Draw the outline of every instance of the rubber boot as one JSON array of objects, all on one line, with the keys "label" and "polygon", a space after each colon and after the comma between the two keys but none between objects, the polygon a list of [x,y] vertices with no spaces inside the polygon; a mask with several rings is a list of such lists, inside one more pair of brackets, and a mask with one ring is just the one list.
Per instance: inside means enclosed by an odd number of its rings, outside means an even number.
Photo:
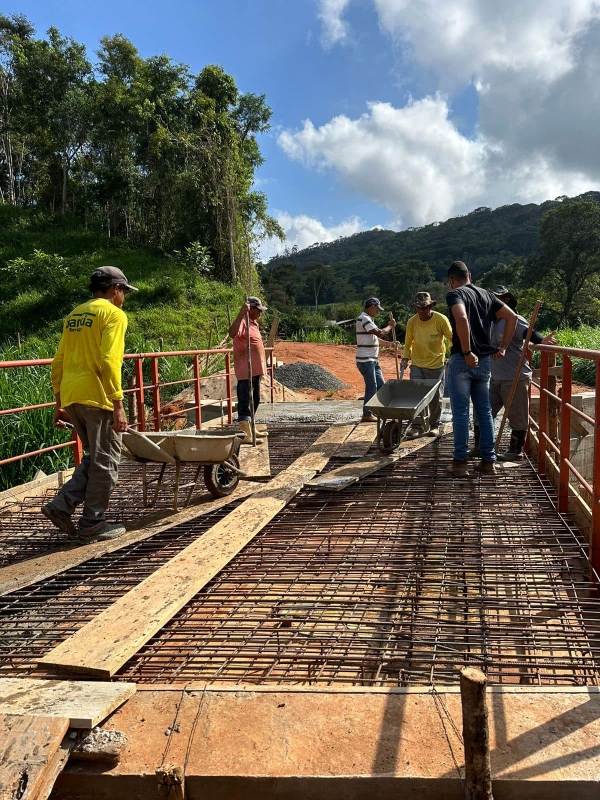
[{"label": "rubber boot", "polygon": [[468,458],[480,458],[480,430],[479,426],[474,426],[474,446],[468,452]]},{"label": "rubber boot", "polygon": [[[242,440],[242,444],[252,444],[252,430],[250,421],[245,420],[238,423],[241,430],[245,435],[244,439]],[[255,430],[255,433],[257,441],[265,438],[267,436],[265,434]]]},{"label": "rubber boot", "polygon": [[241,431],[245,434],[243,441],[242,439],[242,444],[252,444],[252,433],[250,423],[251,422],[247,420],[237,422]]},{"label": "rubber boot", "polygon": [[526,436],[527,432],[523,430],[515,430],[511,432],[509,448],[505,453],[498,455],[498,460],[504,462],[510,462],[519,461],[524,458],[523,452],[523,448],[525,444]]}]

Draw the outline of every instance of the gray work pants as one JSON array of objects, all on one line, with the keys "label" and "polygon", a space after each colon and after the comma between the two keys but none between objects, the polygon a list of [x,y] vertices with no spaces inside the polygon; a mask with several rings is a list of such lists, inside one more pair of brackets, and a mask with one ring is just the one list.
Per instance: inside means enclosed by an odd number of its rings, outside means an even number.
[{"label": "gray work pants", "polygon": [[[530,380],[518,380],[516,391],[508,413],[508,420],[512,430],[524,431],[528,429],[529,423],[528,415],[529,411],[529,401],[528,392]],[[497,381],[491,380],[489,392],[492,411],[492,415],[495,419],[498,414],[506,405],[512,387],[513,381]]]},{"label": "gray work pants", "polygon": [[[439,427],[442,408],[442,401],[444,394],[445,371],[443,366],[437,369],[421,368],[411,364],[410,369],[410,379],[441,380],[440,386],[436,394],[429,405],[430,427],[435,428]],[[421,418],[419,417],[415,427],[418,427]]]},{"label": "gray work pants", "polygon": [[53,507],[72,515],[77,505],[84,504],[79,526],[85,529],[100,527],[104,524],[111,494],[117,482],[121,445],[121,436],[112,429],[113,413],[107,410],[99,409],[79,404],[71,404],[66,410],[86,452],[81,463],[75,470],[71,478],[60,490],[52,502]]}]

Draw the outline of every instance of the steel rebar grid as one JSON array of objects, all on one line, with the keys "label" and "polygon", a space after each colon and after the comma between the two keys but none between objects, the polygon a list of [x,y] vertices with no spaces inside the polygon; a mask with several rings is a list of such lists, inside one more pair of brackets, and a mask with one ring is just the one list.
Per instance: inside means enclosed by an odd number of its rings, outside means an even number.
[{"label": "steel rebar grid", "polygon": [[[59,549],[68,544],[67,538],[39,513],[40,506],[52,499],[57,489],[46,489],[41,497],[30,497],[12,504],[0,510],[0,568]],[[129,526],[135,525],[139,527],[142,519],[163,512],[166,516],[172,509],[172,492],[165,490],[159,492],[156,504],[150,508],[143,508],[142,469],[140,464],[123,459],[119,473],[119,481],[111,499],[110,520]],[[269,448],[272,475],[276,475],[302,453],[328,427],[328,423],[314,426],[305,424],[269,426]],[[181,483],[190,483],[194,478],[196,470],[192,465],[182,468]],[[158,477],[160,465],[148,464],[148,480]],[[192,499],[197,499],[205,490],[202,473]],[[173,479],[168,473],[164,476],[167,482]]]},{"label": "steel rebar grid", "polygon": [[[0,672],[29,671],[33,662],[70,635],[190,544],[235,507],[236,501],[191,523],[182,524],[104,556],[90,560],[50,578],[0,598]],[[55,549],[64,538],[59,535],[36,535],[37,527],[30,520],[38,520],[40,501],[31,500],[24,504],[26,511],[13,511],[0,518],[7,529],[11,519],[10,533],[17,555],[12,561],[19,561],[48,551],[53,541]],[[270,437],[270,453],[275,455],[274,474],[292,461],[320,435],[321,429],[303,426],[276,427]],[[119,484],[111,508],[112,519],[125,514],[142,516],[139,466],[129,463],[121,471]],[[167,509],[170,499],[165,492],[158,510]],[[11,540],[8,536],[2,543],[7,547]]]},{"label": "steel rebar grid", "polygon": [[503,471],[499,476],[455,480],[443,473],[451,455],[448,441],[432,446],[337,494],[303,492],[124,667],[120,678],[143,682],[326,683],[365,685],[400,685],[456,682],[455,665],[468,661],[484,668],[491,682],[534,684],[598,684],[600,602],[592,595],[585,547],[566,519],[556,514],[548,493],[528,463]]}]

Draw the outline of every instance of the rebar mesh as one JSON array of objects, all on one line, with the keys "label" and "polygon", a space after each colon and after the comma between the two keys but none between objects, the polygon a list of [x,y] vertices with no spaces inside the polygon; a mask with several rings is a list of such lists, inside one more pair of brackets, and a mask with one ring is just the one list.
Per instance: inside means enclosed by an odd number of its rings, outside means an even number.
[{"label": "rebar mesh", "polygon": [[[304,491],[123,668],[119,678],[141,682],[180,683],[192,680],[233,683],[396,685],[451,683],[456,680],[455,665],[466,661],[481,665],[491,682],[542,685],[598,684],[600,601],[593,592],[585,546],[568,519],[557,515],[552,500],[553,493],[526,462],[494,477],[451,479],[443,472],[450,458],[450,443],[444,439],[336,494]],[[0,598],[0,668],[4,674],[28,673],[35,661],[167,561],[231,510],[229,506]],[[272,452],[280,450],[276,435],[270,442]],[[297,440],[290,430],[280,443]]]},{"label": "rebar mesh", "polygon": [[444,475],[452,452],[447,441],[423,450],[337,494],[305,492],[269,525],[123,668],[120,678],[142,682],[209,682],[387,685],[451,683],[456,680],[455,664],[470,662],[482,667],[494,683],[583,685],[598,683],[600,603],[592,593],[585,547],[566,519],[556,514],[549,492],[527,463],[504,471],[497,476],[458,480]]},{"label": "rebar mesh", "polygon": [[[57,489],[48,489],[39,496],[26,498],[0,509],[0,568],[59,549],[69,545],[67,536],[59,531],[39,513],[40,506],[51,500]],[[131,527],[141,527],[144,519],[161,513],[166,516],[172,508],[173,496],[167,489],[159,492],[156,503],[152,508],[143,508],[142,469],[140,464],[124,459],[119,470],[119,480],[111,499],[110,520]],[[328,426],[327,422],[314,426],[305,424],[269,426],[269,448],[272,475],[276,475],[302,453]],[[190,465],[182,468],[181,485],[192,483],[197,469]],[[199,480],[192,496],[192,502],[206,492],[201,471]],[[148,464],[148,480],[158,478],[160,465]],[[167,482],[173,478],[168,471],[164,477]]]}]

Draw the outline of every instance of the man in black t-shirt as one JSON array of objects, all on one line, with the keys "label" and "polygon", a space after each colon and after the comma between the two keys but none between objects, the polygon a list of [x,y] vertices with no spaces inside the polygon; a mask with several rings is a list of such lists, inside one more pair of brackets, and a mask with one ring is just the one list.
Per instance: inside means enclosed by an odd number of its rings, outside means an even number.
[{"label": "man in black t-shirt", "polygon": [[[481,461],[476,469],[484,473],[495,473],[494,429],[489,394],[491,367],[490,358],[503,358],[515,331],[517,319],[515,313],[490,292],[475,286],[471,283],[471,276],[464,262],[454,261],[448,271],[448,281],[451,289],[446,298],[450,311],[450,321],[453,334],[447,386],[453,415],[454,453],[453,463],[448,470],[450,474],[463,477],[468,474],[469,405],[471,401],[480,429],[480,443]],[[494,347],[491,338],[491,329],[494,319],[505,319],[504,332],[500,347]]]}]

